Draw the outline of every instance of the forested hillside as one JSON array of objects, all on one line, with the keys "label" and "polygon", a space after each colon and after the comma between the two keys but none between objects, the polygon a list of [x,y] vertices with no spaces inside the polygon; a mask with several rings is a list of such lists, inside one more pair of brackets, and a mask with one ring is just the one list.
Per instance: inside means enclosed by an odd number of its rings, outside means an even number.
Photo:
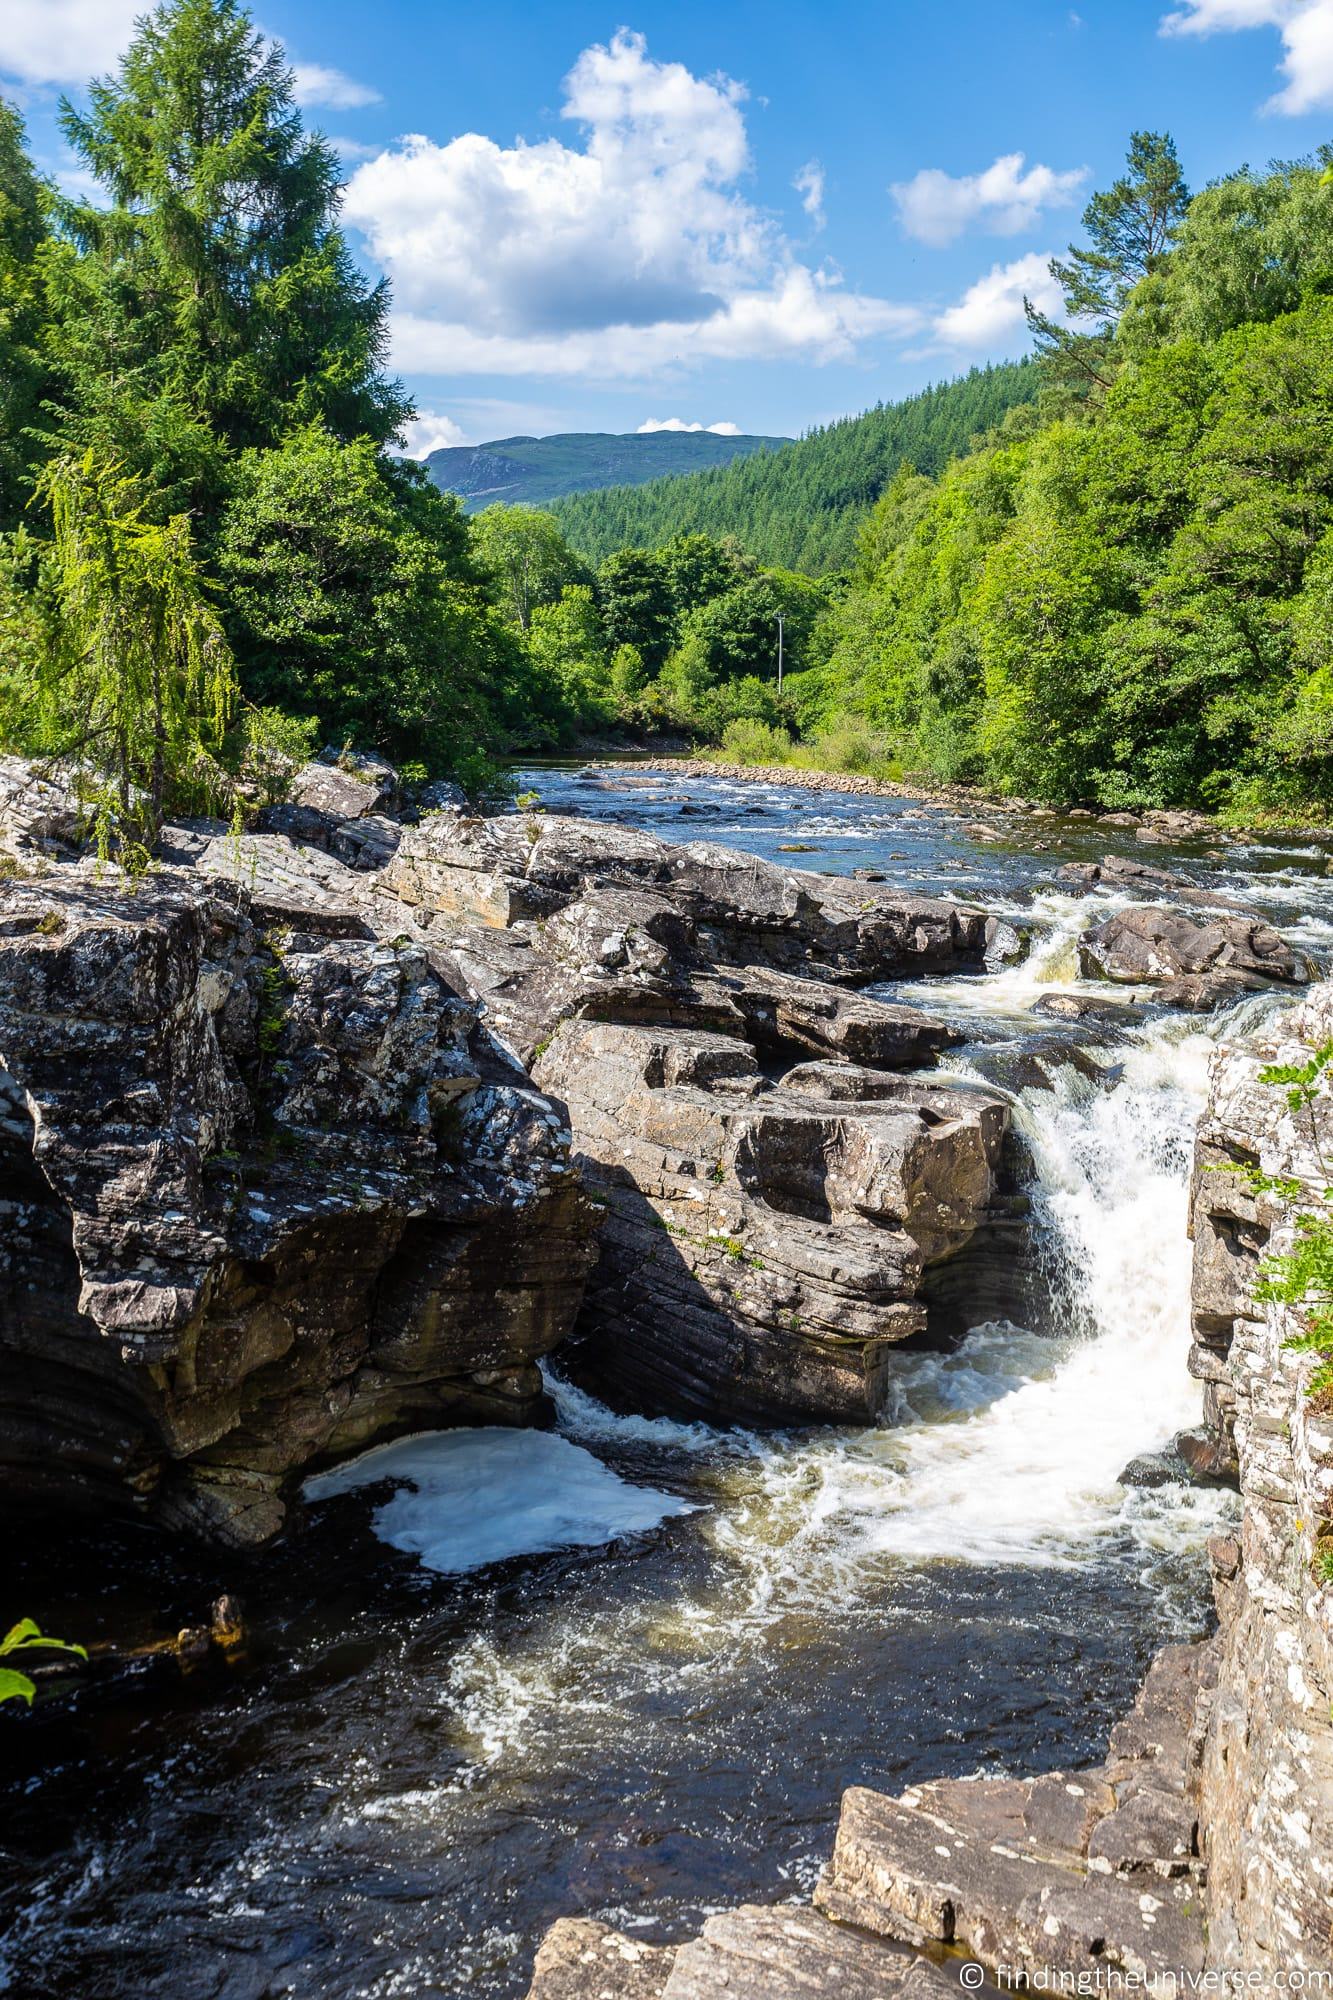
[{"label": "forested hillside", "polygon": [[854,556],[857,534],[868,510],[904,463],[933,476],[976,437],[999,423],[1009,409],[1037,394],[1037,370],[1029,361],[973,370],[966,376],[815,430],[785,448],[715,469],[657,481],[646,487],[615,487],[561,501],[554,511],[571,544],[595,562],[626,544],[656,547],[685,532],[733,536],[760,561],[817,575],[844,568]]},{"label": "forested hillside", "polygon": [[540,506],[566,495],[619,484],[633,485],[730,463],[734,459],[777,448],[789,441],[781,438],[664,430],[645,434],[561,433],[538,438],[514,437],[472,447],[443,447],[429,454],[424,463],[433,482],[440,490],[459,494],[468,513],[496,503]]},{"label": "forested hillside", "polygon": [[1040,404],[1013,412],[997,436],[932,479],[900,473],[862,533],[854,579],[822,630],[828,657],[796,689],[799,717],[812,729],[856,715],[881,732],[903,764],[1052,799],[1138,806],[1201,800],[1237,813],[1325,814],[1333,797],[1333,186],[1332,153],[1258,174],[1245,169],[1189,199],[1169,141],[1138,134],[1122,181],[1085,213],[1090,242],[1057,267],[1070,302],[1072,330],[1032,315],[1046,387]]},{"label": "forested hillside", "polygon": [[338,229],[338,162],[325,140],[304,130],[287,61],[236,0],[171,0],[143,19],[115,75],[91,87],[86,113],[64,107],[64,135],[94,194],[63,195],[33,168],[17,111],[0,104],[0,748],[76,764],[103,849],[144,860],[164,811],[212,810],[243,818],[315,743],[356,743],[485,789],[506,754],[669,728],[742,754],[911,771],[1063,800],[1135,805],[1207,802],[1236,815],[1328,816],[1333,780],[1333,148],[1311,161],[1238,172],[1191,198],[1168,138],[1136,134],[1122,178],[1085,210],[1087,239],[1054,264],[1068,312],[1031,318],[1037,358],[972,375],[713,472],[567,499],[553,511],[497,504],[470,518],[399,453],[411,402],[385,369],[388,291],[363,279]]}]

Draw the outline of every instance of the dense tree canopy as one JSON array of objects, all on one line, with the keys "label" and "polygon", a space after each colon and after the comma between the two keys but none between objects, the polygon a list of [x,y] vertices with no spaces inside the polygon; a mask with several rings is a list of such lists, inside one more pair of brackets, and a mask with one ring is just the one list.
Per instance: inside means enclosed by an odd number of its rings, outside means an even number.
[{"label": "dense tree canopy", "polygon": [[0,105],[0,746],[80,757],[105,843],[142,852],[162,811],[255,804],[311,742],[354,742],[483,786],[506,751],[555,748],[587,733],[681,731],[739,754],[913,769],[1057,799],[1135,805],[1205,800],[1239,813],[1328,814],[1333,786],[1333,154],[1233,174],[1190,198],[1169,136],[1134,134],[1123,175],[1084,212],[1087,239],[1054,265],[1068,308],[1058,323],[1032,315],[1040,359],[985,370],[706,474],[570,498],[551,510],[495,506],[470,521],[394,451],[410,404],[383,368],[388,294],[359,276],[337,226],[340,192],[331,148],[303,129],[286,60],[236,0],[168,0],[143,18],[115,75],[92,85],[86,113],[64,107],[65,133],[100,195],[63,199],[32,168],[17,113]]},{"label": "dense tree canopy", "polygon": [[1012,405],[1032,399],[1039,381],[1031,364],[1017,363],[976,370],[961,379],[816,430],[798,442],[708,470],[644,484],[573,495],[554,504],[553,512],[572,545],[596,561],[624,546],[658,547],[679,536],[698,532],[738,542],[753,558],[816,575],[843,568],[854,559],[857,534],[868,511],[904,462],[933,475],[980,434],[998,424]]},{"label": "dense tree canopy", "polygon": [[1132,288],[1105,354],[1106,393],[1081,407],[1054,395],[1045,422],[1023,412],[934,482],[902,476],[883,498],[862,538],[860,566],[826,625],[828,657],[795,691],[809,726],[855,711],[889,734],[909,763],[1054,799],[1086,798],[1128,806],[1205,800],[1241,813],[1262,809],[1323,811],[1333,798],[1333,647],[1328,639],[1333,538],[1333,197],[1318,164],[1278,167],[1262,182],[1247,171],[1196,196],[1180,228],[1178,248]]},{"label": "dense tree canopy", "polygon": [[92,84],[87,114],[63,105],[62,122],[72,150],[106,193],[106,201],[65,201],[59,213],[65,254],[54,261],[51,346],[62,382],[63,429],[76,442],[112,449],[175,496],[207,505],[224,483],[227,453],[279,442],[290,427],[320,420],[339,438],[391,439],[403,420],[407,401],[382,372],[388,294],[360,278],[336,224],[339,194],[337,158],[326,141],[303,130],[284,53],[261,36],[236,0],[173,0],[142,20],[115,76]]}]

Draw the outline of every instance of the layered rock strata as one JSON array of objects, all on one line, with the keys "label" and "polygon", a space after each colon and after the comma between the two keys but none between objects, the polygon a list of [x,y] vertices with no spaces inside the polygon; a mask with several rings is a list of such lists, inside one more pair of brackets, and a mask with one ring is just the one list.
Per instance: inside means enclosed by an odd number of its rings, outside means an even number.
[{"label": "layered rock strata", "polygon": [[[1333,1972],[1333,1574],[1333,1406],[1307,1392],[1316,1357],[1290,1346],[1308,1324],[1300,1306],[1254,1300],[1264,1255],[1291,1249],[1301,1213],[1333,1180],[1328,1163],[1333,1106],[1326,1088],[1312,1116],[1259,1074],[1269,1064],[1301,1066],[1333,1040],[1333,983],[1326,983],[1248,1038],[1224,1047],[1214,1057],[1208,1111],[1200,1127],[1193,1204],[1195,1250],[1193,1371],[1204,1380],[1208,1412],[1236,1465],[1243,1505],[1240,1532],[1212,1544],[1220,1633],[1217,1695],[1202,1761],[1200,1810],[1210,1874],[1210,1951],[1215,1963],[1267,1973]],[[1255,1166],[1292,1188],[1258,1195],[1233,1168]]]},{"label": "layered rock strata", "polygon": [[[158,868],[135,890],[84,857],[74,790],[10,760],[0,767],[0,1075],[6,1232],[0,1270],[0,1479],[25,1498],[122,1504],[236,1544],[275,1533],[296,1472],[395,1432],[448,1421],[528,1421],[540,1406],[536,1361],[571,1331],[601,1223],[607,1237],[581,1332],[585,1369],[611,1392],[738,1422],[874,1418],[882,1397],[886,1345],[923,1325],[926,1275],[1012,1206],[998,1193],[1004,1103],[902,1078],[957,1039],[946,1023],[857,990],[881,978],[980,966],[1002,936],[983,913],[574,819],[470,816],[446,789],[433,813],[407,806],[388,766],[326,754],[240,838],[206,821],[166,829]],[[560,1098],[577,1106],[583,1190]],[[537,1062],[547,1095],[531,1086],[521,1063]]]},{"label": "layered rock strata", "polygon": [[400,1430],[465,1420],[522,1423],[535,1413],[542,1389],[534,1362],[568,1333],[593,1252],[596,1218],[573,1170],[565,1121],[410,943],[389,944],[353,920],[267,930],[246,890],[166,872],[129,893],[79,867],[0,882],[0,1472],[8,1507],[56,1502],[125,1506],[234,1544],[263,1541],[282,1524],[284,1485],[295,1470]]},{"label": "layered rock strata", "polygon": [[1021,1204],[1005,1177],[1008,1102],[994,1091],[951,1089],[897,1072],[927,1064],[959,1037],[945,1022],[856,990],[873,980],[981,963],[998,930],[982,913],[899,895],[864,883],[792,872],[703,843],[679,849],[638,832],[562,819],[472,821],[443,814],[404,836],[385,880],[413,910],[428,950],[453,984],[485,1001],[488,1019],[533,1066],[535,1081],[568,1104],[579,1164],[606,1217],[600,1256],[567,1360],[579,1377],[621,1404],[725,1423],[872,1422],[886,1402],[890,1345],[925,1328],[928,1274],[991,1226],[1016,1225]]}]

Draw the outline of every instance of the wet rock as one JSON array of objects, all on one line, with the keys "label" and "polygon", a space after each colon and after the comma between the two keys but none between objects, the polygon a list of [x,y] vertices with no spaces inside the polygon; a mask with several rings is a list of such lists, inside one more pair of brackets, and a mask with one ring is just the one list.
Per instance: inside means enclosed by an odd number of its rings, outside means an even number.
[{"label": "wet rock", "polygon": [[588,1918],[559,1919],[547,1932],[536,1956],[528,2000],[663,2000],[665,1986],[676,1957],[674,1947],[650,1945]]},{"label": "wet rock", "polygon": [[1132,1460],[1120,1471],[1118,1483],[1127,1487],[1142,1489],[1153,1489],[1180,1483],[1184,1469],[1183,1464],[1171,1452],[1141,1454]]},{"label": "wet rock", "polygon": [[1200,1428],[1179,1433],[1173,1443],[1173,1449],[1193,1483],[1203,1486],[1236,1486],[1238,1482],[1238,1466],[1233,1445],[1229,1439],[1208,1428]]},{"label": "wet rock", "polygon": [[964,1091],[838,1065],[802,1064],[780,1084],[764,1078],[746,1041],[709,1031],[569,1022],[562,1025],[534,1067],[535,1080],[567,1103],[583,1173],[606,1214],[601,1250],[571,1351],[570,1365],[615,1401],[725,1423],[871,1422],[887,1400],[889,1346],[925,1325],[922,1285],[926,1268],[959,1252],[986,1217],[993,1199],[1009,1115],[1006,1100],[980,1089]]},{"label": "wet rock", "polygon": [[1048,992],[1034,1002],[1030,1011],[1035,1014],[1061,1020],[1105,1022],[1127,1027],[1142,1022],[1145,1017],[1142,1009],[1128,1002],[1060,992]]},{"label": "wet rock", "polygon": [[1177,910],[1146,906],[1121,911],[1083,936],[1079,951],[1084,975],[1133,984],[1152,984],[1165,1002],[1194,1011],[1210,1009],[1247,991],[1263,991],[1275,983],[1299,983],[1308,976],[1290,948],[1265,922],[1248,914],[1217,913],[1198,921]]}]

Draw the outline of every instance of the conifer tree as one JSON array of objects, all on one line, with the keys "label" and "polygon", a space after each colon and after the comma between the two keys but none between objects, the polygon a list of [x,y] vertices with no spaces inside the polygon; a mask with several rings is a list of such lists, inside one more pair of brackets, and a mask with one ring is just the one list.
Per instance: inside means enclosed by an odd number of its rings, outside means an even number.
[{"label": "conifer tree", "polygon": [[41,332],[45,309],[41,252],[47,241],[47,193],[25,151],[22,121],[12,107],[0,101],[0,532],[19,521],[28,496],[28,474],[37,449],[31,435],[48,382],[41,352]]},{"label": "conifer tree", "polygon": [[123,458],[165,491],[170,505],[210,505],[227,455],[276,442],[293,427],[319,420],[336,438],[392,439],[410,408],[401,388],[383,374],[388,292],[360,277],[337,225],[340,191],[337,159],[324,137],[304,131],[284,53],[258,33],[239,0],[169,0],[143,19],[115,75],[92,84],[86,115],[64,101],[61,120],[72,149],[105,190],[110,203],[67,201],[60,214],[69,253],[57,262],[61,290],[57,352],[64,371],[67,436]]}]

